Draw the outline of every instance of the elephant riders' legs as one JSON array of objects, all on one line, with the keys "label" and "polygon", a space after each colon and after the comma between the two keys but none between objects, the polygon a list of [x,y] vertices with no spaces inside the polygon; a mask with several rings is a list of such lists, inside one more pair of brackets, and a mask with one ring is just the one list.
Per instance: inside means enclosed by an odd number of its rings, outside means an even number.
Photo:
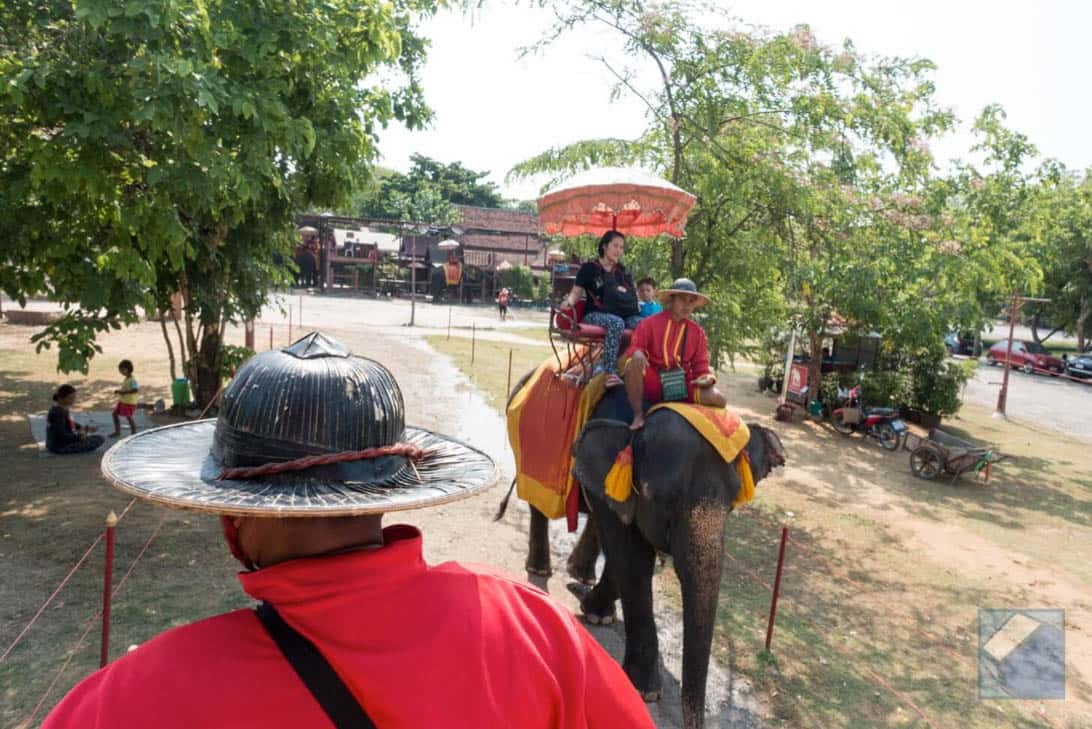
[{"label": "elephant riders' legs", "polygon": [[630,430],[637,430],[644,426],[644,389],[645,367],[643,362],[632,358],[627,364],[623,377],[628,400],[633,414],[633,419],[630,426]]},{"label": "elephant riders' legs", "polygon": [[[595,513],[597,526],[607,560],[604,577],[613,581],[621,598],[622,603],[626,643],[623,667],[633,684],[646,700],[657,700],[663,687],[659,667],[658,642],[652,604],[652,580],[656,551],[642,535],[635,524],[624,525],[600,497],[593,497],[589,500]],[[604,584],[602,580],[589,598]]]},{"label": "elephant riders' legs", "polygon": [[695,506],[685,518],[686,522],[673,529],[671,548],[674,566],[680,582],[683,602],[683,627],[682,694],[683,724],[688,729],[699,729],[703,726],[707,675],[720,583],[723,547],[723,531],[727,510],[722,504],[706,503]]},{"label": "elephant riders' legs", "polygon": [[727,406],[727,401],[724,395],[713,385],[708,387],[703,387],[698,389],[698,400],[699,404],[718,408],[723,408]]},{"label": "elephant riders' legs", "polygon": [[623,319],[616,315],[598,311],[587,313],[582,321],[586,323],[604,328],[605,332],[602,354],[594,369],[594,375],[604,371],[610,374],[616,374],[617,362],[621,339],[625,325]]},{"label": "elephant riders' legs", "polygon": [[567,573],[576,580],[588,586],[596,583],[596,564],[600,551],[600,543],[593,513],[589,513],[584,529],[567,562]]},{"label": "elephant riders' legs", "polygon": [[529,546],[526,567],[527,571],[533,575],[548,576],[552,574],[548,531],[549,527],[549,520],[535,508],[531,506],[530,513]]}]

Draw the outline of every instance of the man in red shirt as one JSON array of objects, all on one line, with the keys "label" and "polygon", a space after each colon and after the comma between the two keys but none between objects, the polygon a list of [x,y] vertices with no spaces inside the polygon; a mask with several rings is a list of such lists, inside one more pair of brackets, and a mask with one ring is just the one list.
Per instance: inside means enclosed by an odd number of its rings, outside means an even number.
[{"label": "man in red shirt", "polygon": [[481,492],[495,481],[496,468],[487,455],[445,436],[404,425],[402,396],[390,372],[320,334],[311,334],[286,349],[259,354],[243,365],[224,394],[218,419],[144,431],[118,444],[103,458],[103,475],[122,490],[162,504],[220,514],[229,548],[248,569],[238,575],[245,591],[263,604],[256,610],[237,610],[165,632],[83,681],[50,713],[44,728],[341,727],[419,728],[424,727],[653,727],[646,708],[622,670],[569,613],[536,588],[481,567],[450,562],[431,567],[423,561],[421,532],[408,525],[381,527],[381,513],[444,503]]},{"label": "man in red shirt", "polygon": [[634,430],[643,427],[645,407],[668,400],[684,400],[714,407],[726,407],[726,398],[715,388],[716,378],[709,365],[708,341],[703,328],[691,318],[693,311],[710,302],[689,279],[679,278],[668,288],[657,293],[665,311],[644,319],[633,334],[627,353],[630,358],[624,374],[627,393],[634,417],[630,427]]}]

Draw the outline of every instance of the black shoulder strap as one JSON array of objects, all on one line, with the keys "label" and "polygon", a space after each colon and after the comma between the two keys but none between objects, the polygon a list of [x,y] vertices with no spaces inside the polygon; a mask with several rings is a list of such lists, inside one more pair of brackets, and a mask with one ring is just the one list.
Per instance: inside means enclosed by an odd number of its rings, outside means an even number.
[{"label": "black shoulder strap", "polygon": [[286,623],[273,606],[263,602],[256,610],[258,617],[296,673],[320,705],[337,729],[376,729],[375,725],[362,707],[319,651],[309,640]]}]

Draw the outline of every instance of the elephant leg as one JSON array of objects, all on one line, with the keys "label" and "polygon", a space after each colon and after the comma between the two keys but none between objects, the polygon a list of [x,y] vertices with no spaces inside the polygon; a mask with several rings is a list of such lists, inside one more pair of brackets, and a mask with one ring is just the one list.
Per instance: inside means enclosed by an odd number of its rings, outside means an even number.
[{"label": "elephant leg", "polygon": [[623,667],[634,686],[646,701],[658,701],[662,692],[662,680],[659,669],[658,641],[652,603],[652,579],[655,560],[655,550],[634,524],[624,525],[607,505],[599,503],[598,499],[591,499],[601,542],[606,554],[606,568],[598,589],[606,583],[614,585],[622,602],[626,643]]},{"label": "elephant leg", "polygon": [[616,619],[616,609],[615,605],[619,596],[617,581],[612,574],[609,559],[604,568],[602,576],[592,589],[579,596],[581,610],[588,623],[599,625],[605,625],[614,623]]},{"label": "elephant leg", "polygon": [[589,514],[584,529],[567,562],[567,570],[569,575],[577,581],[586,585],[596,585],[596,564],[600,551],[600,542],[593,513]]},{"label": "elephant leg", "polygon": [[715,504],[701,504],[690,511],[684,524],[674,530],[671,546],[674,566],[680,582],[683,602],[683,643],[681,695],[684,727],[688,729],[701,729],[704,725],[707,675],[719,593],[723,550],[723,531],[727,511],[723,506]]},{"label": "elephant leg", "polygon": [[533,575],[548,577],[552,574],[549,538],[549,520],[539,511],[531,506],[530,511],[529,545],[526,566],[528,572]]}]

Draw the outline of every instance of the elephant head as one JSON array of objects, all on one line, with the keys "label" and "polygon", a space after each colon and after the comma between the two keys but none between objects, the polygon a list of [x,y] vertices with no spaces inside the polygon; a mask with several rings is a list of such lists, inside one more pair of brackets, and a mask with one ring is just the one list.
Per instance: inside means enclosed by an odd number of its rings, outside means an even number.
[{"label": "elephant head", "polygon": [[751,463],[752,475],[756,484],[770,474],[774,468],[786,465],[786,457],[784,447],[777,433],[771,429],[754,423],[749,423],[750,439],[745,447]]},{"label": "elephant head", "polygon": [[[619,452],[632,443],[634,447],[634,474],[640,470],[645,449],[641,447],[644,431],[632,432],[624,422],[610,419],[596,419],[588,422],[573,447],[574,462],[573,473],[577,480],[588,493],[605,501],[624,523],[632,523],[640,495],[635,488],[623,503],[605,495],[605,480]],[[752,475],[756,484],[769,475],[774,469],[786,463],[785,451],[778,434],[767,427],[752,423],[748,425],[750,439],[745,447],[751,463]],[[646,428],[656,428],[651,418]],[[695,440],[702,437],[695,431],[691,431]]]}]

